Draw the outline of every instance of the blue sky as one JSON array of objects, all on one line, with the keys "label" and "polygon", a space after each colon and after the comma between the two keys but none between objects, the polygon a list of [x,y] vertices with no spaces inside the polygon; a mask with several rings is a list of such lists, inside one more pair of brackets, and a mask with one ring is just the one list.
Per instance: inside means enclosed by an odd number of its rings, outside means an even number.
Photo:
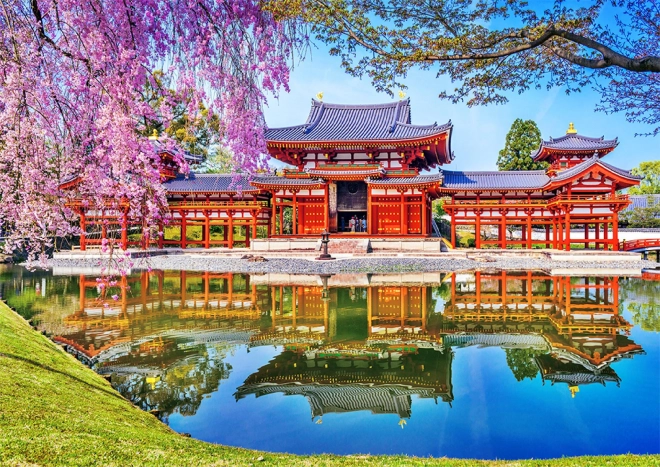
[{"label": "blue sky", "polygon": [[[454,87],[447,77],[436,78],[436,72],[415,71],[403,81],[409,87],[405,92],[411,100],[413,124],[443,123],[451,119],[454,125],[452,145],[456,158],[447,168],[457,170],[496,170],[497,153],[503,147],[506,134],[515,118],[532,119],[537,123],[544,139],[563,136],[572,121],[580,134],[594,137],[619,138],[620,145],[606,157],[606,161],[621,168],[630,169],[642,161],[660,159],[660,138],[634,136],[650,130],[650,126],[628,123],[623,114],[608,115],[594,110],[600,96],[590,88],[569,96],[560,88],[527,91],[521,95],[511,94],[509,103],[505,105],[468,108],[465,104],[452,104],[437,97],[440,91]],[[290,93],[283,93],[278,100],[272,99],[264,114],[269,127],[289,126],[304,123],[308,115],[311,99],[319,92],[324,92],[324,102],[348,104],[383,103],[394,100],[385,94],[376,92],[368,80],[362,80],[349,76],[341,69],[339,58],[329,56],[324,48],[314,49],[312,55],[291,72]]]}]

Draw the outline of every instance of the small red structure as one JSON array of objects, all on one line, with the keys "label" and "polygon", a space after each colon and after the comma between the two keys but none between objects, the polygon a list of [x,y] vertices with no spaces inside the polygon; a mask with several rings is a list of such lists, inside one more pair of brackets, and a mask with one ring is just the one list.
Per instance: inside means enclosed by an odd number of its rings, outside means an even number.
[{"label": "small red structure", "polygon": [[[550,166],[546,171],[471,172],[456,172],[444,171],[441,191],[450,198],[443,206],[452,219],[451,245],[456,246],[456,226],[473,226],[476,248],[491,247],[507,248],[511,246],[526,248],[540,247],[570,250],[572,244],[580,244],[587,248],[619,250],[618,215],[629,203],[627,194],[618,194],[620,190],[639,184],[641,178],[604,162],[600,158],[615,148],[618,141],[591,138],[578,135],[571,123],[566,136],[543,142],[533,158],[549,162]],[[534,237],[534,231],[541,233]]]}]

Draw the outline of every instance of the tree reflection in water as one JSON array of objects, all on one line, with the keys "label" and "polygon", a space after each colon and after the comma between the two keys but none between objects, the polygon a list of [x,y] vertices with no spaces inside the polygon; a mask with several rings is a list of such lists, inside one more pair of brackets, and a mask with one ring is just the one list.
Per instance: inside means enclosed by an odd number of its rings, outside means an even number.
[{"label": "tree reflection in water", "polygon": [[205,395],[215,392],[218,388],[221,381],[228,378],[232,368],[223,361],[230,349],[227,345],[218,344],[212,345],[198,345],[183,351],[176,347],[176,342],[169,342],[162,354],[133,355],[119,359],[106,369],[112,372],[112,384],[120,393],[134,404],[145,411],[158,410],[160,419],[166,422],[170,414],[177,413],[186,416],[196,413]]},{"label": "tree reflection in water", "polygon": [[658,279],[660,275],[654,274],[649,276],[648,280],[627,279],[621,281],[621,308],[625,305],[630,313],[634,324],[639,325],[644,331],[660,332],[660,305],[658,291],[658,287],[660,283]]},{"label": "tree reflection in water", "polygon": [[526,378],[533,379],[538,375],[539,370],[535,360],[536,357],[543,354],[543,352],[535,349],[505,349],[507,364],[513,373],[517,381],[521,381]]}]

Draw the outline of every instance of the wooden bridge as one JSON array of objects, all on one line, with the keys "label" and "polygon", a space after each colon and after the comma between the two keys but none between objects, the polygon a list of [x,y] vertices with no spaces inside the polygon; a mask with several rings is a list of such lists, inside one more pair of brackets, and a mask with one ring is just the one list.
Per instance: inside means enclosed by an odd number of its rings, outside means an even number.
[{"label": "wooden bridge", "polygon": [[642,253],[645,259],[647,259],[648,252],[652,251],[656,251],[657,258],[660,262],[660,238],[653,239],[644,239],[625,241],[621,242],[620,246],[620,250],[625,251]]}]

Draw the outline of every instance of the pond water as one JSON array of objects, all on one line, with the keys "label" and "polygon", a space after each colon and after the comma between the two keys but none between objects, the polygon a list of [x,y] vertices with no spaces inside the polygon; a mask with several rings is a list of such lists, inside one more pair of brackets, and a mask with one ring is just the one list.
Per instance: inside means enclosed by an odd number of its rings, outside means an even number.
[{"label": "pond water", "polygon": [[660,453],[660,305],[656,302],[658,282],[624,277],[561,277],[530,271],[451,274],[296,276],[224,274],[169,271],[136,272],[103,292],[93,273],[74,271],[29,272],[18,267],[0,269],[0,296],[100,374],[110,375],[113,386],[140,408],[159,411],[159,417],[173,429],[206,441],[263,450],[296,453],[361,453],[493,459],[542,458],[589,454]]}]

